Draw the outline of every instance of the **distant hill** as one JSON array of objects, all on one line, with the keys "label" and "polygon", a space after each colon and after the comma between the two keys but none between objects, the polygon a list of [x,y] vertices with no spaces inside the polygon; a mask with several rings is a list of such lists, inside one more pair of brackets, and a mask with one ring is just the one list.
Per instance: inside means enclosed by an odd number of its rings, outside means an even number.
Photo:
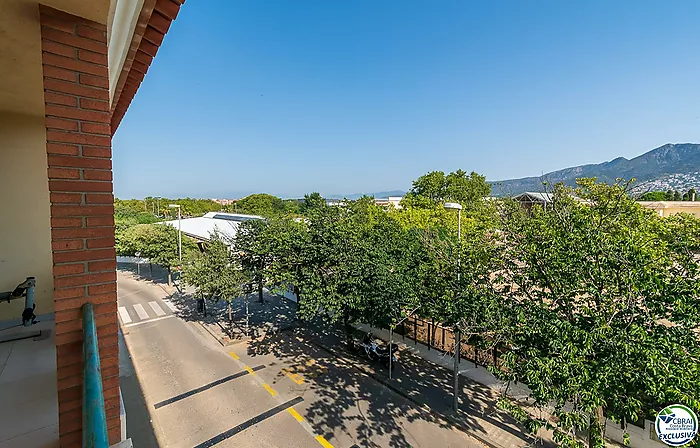
[{"label": "distant hill", "polygon": [[623,157],[619,157],[611,161],[598,164],[583,165],[564,169],[548,173],[540,177],[530,177],[491,182],[492,186],[492,194],[496,196],[511,196],[527,191],[543,191],[542,181],[546,181],[551,185],[560,182],[570,186],[575,186],[575,179],[585,177],[595,177],[600,181],[611,183],[617,178],[629,179],[633,178],[637,180],[635,189],[639,191],[672,190],[686,190],[691,187],[700,188],[700,144],[686,143],[679,144],[667,144],[629,160]]},{"label": "distant hill", "polygon": [[377,198],[386,198],[390,196],[403,196],[407,192],[400,190],[393,190],[391,191],[386,191],[371,193],[357,193],[346,195],[330,195],[325,198],[328,199],[348,199],[353,200],[361,198],[363,196],[371,196]]}]

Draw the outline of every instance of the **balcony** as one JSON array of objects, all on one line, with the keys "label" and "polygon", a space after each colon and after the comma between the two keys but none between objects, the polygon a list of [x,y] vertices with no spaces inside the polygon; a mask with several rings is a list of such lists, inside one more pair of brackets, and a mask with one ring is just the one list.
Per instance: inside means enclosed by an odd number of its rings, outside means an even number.
[{"label": "balcony", "polygon": [[85,368],[83,304],[93,303],[95,335],[93,343],[99,350],[102,392],[104,417],[109,444],[116,445],[122,440],[124,423],[119,384],[117,303],[112,184],[111,138],[120,123],[183,0],[41,0],[1,0],[0,27],[8,38],[0,40],[0,215],[0,291],[10,291],[28,275],[36,278],[35,312],[40,322],[28,328],[15,326],[24,308],[16,303],[0,303],[0,340],[25,332],[43,331],[40,340],[29,338],[0,343],[0,447],[106,446],[104,440],[91,446],[83,437],[90,432],[83,425]]}]

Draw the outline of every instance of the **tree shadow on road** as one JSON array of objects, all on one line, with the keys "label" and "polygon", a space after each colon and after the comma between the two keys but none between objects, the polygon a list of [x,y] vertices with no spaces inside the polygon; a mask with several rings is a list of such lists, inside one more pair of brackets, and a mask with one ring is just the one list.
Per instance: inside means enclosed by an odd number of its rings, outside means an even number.
[{"label": "tree shadow on road", "polygon": [[[292,330],[266,333],[263,337],[249,342],[248,354],[252,356],[272,354],[310,380],[310,386],[317,397],[306,409],[306,416],[316,433],[330,435],[338,431],[347,432],[352,427],[356,435],[356,443],[361,446],[372,447],[379,446],[374,440],[379,436],[391,438],[391,446],[408,447],[411,443],[402,424],[404,419],[410,422],[420,420],[446,428],[456,428],[465,431],[485,442],[492,437],[493,427],[484,426],[484,421],[519,439],[517,444],[525,446],[534,440],[507,415],[495,407],[497,396],[491,388],[460,377],[463,392],[460,398],[461,411],[455,416],[452,412],[452,376],[449,370],[431,363],[405,350],[401,353],[391,381],[386,367],[363,358],[344,343],[344,334],[341,329],[325,323],[319,319]],[[314,369],[325,373],[313,375]]]},{"label": "tree shadow on road", "polygon": [[[348,434],[355,434],[355,444],[364,447],[377,447],[376,438],[390,439],[390,446],[409,447],[411,443],[401,422],[423,421],[445,428],[455,428],[469,433],[487,444],[495,429],[506,432],[522,447],[536,441],[509,416],[495,407],[498,394],[487,386],[461,377],[460,411],[456,416],[452,410],[452,372],[406,350],[401,351],[391,381],[385,366],[370,362],[348,348],[342,330],[319,319],[309,322],[297,321],[295,304],[274,294],[265,293],[265,302],[260,305],[255,294],[248,296],[248,316],[246,320],[245,297],[232,301],[233,323],[229,325],[225,301],[207,301],[207,317],[198,311],[196,301],[185,292],[176,292],[170,299],[177,309],[177,317],[211,326],[217,324],[233,343],[247,338],[246,334],[254,336],[248,342],[248,354],[252,356],[273,355],[289,366],[291,371],[301,374],[315,395],[306,408],[306,418],[317,433],[329,437],[339,431]],[[156,283],[167,283],[167,271],[154,265],[154,276],[141,270],[142,279]],[[135,264],[120,264],[119,268],[138,276]]]},{"label": "tree shadow on road", "polygon": [[166,269],[158,265],[147,263],[121,262],[117,262],[117,270],[131,273],[135,280],[150,282],[150,283],[167,285],[168,279],[167,269]]}]

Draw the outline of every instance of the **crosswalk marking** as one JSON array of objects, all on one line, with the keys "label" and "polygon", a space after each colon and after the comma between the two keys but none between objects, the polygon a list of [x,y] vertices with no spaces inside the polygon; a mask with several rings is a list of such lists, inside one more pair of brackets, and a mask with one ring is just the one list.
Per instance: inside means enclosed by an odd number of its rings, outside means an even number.
[{"label": "crosswalk marking", "polygon": [[175,318],[176,316],[172,314],[164,316],[155,318],[137,322],[132,323],[124,325],[125,328],[129,328],[146,324],[148,324],[159,321],[172,318]]},{"label": "crosswalk marking", "polygon": [[149,304],[157,316],[162,316],[166,314],[158,304],[158,303],[154,301],[150,301]]},{"label": "crosswalk marking", "polygon": [[127,311],[126,307],[120,306],[122,307],[118,307],[119,314],[123,323],[127,324],[133,321],[132,320]]},{"label": "crosswalk marking", "polygon": [[132,306],[141,320],[150,318],[149,317],[147,313],[141,304],[136,304]]},{"label": "crosswalk marking", "polygon": [[[129,327],[172,317],[177,317],[176,313],[171,314],[157,301],[150,301],[142,304],[131,304],[122,306],[118,306],[118,311],[123,327]],[[175,309],[173,304],[165,302],[169,309]],[[134,308],[130,311],[128,308]]]},{"label": "crosswalk marking", "polygon": [[168,299],[162,299],[162,302],[174,313],[176,313],[178,311],[174,304]]}]

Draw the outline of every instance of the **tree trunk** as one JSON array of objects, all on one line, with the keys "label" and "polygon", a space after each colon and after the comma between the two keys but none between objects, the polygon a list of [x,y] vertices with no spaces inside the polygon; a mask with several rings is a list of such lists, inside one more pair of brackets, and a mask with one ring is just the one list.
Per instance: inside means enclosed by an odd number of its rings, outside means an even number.
[{"label": "tree trunk", "polygon": [[259,303],[264,303],[263,294],[263,282],[261,279],[258,283],[258,289],[259,299]]},{"label": "tree trunk", "polygon": [[230,299],[227,303],[228,314],[228,318],[229,322],[232,322],[232,310],[231,303]]},{"label": "tree trunk", "polygon": [[300,290],[295,284],[294,288],[294,292],[296,299],[296,304],[297,310],[300,306],[300,300],[301,302],[300,295]]},{"label": "tree trunk", "polygon": [[149,266],[150,276],[152,279],[153,275],[152,264],[153,263],[149,262]]},{"label": "tree trunk", "polygon": [[169,267],[167,268],[168,272],[168,286],[172,286],[172,277],[171,268]]},{"label": "tree trunk", "polygon": [[590,415],[589,419],[588,438],[588,448],[601,448],[605,446],[604,441],[603,434],[603,428],[602,424],[603,420],[603,411],[602,407],[598,407],[595,412],[595,414]]},{"label": "tree trunk", "polygon": [[350,324],[350,320],[349,311],[345,310],[343,314],[343,323],[347,345],[350,347],[352,346],[352,328]]},{"label": "tree trunk", "polygon": [[250,338],[250,334],[249,315],[249,305],[248,294],[246,294],[245,304],[246,320],[246,336]]}]

